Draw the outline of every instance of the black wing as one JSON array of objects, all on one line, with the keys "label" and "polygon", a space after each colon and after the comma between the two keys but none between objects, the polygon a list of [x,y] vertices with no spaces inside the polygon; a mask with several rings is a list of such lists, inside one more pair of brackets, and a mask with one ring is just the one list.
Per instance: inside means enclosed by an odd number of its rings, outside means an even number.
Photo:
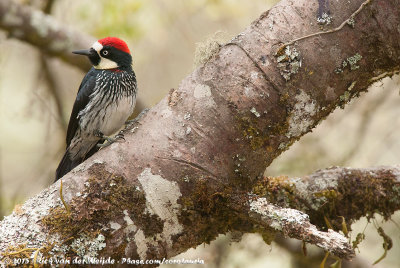
[{"label": "black wing", "polygon": [[92,67],[83,79],[79,88],[77,95],[71,114],[68,126],[67,135],[66,137],[67,149],[70,144],[72,140],[79,125],[79,119],[77,118],[80,111],[83,110],[89,101],[89,97],[94,90],[96,82],[96,76],[99,71],[93,68]]}]

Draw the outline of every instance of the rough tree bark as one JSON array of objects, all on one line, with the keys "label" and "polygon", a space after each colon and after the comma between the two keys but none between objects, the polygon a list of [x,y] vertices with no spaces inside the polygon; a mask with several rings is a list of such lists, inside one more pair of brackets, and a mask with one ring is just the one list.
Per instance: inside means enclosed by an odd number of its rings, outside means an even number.
[{"label": "rough tree bark", "polygon": [[[344,236],[331,230],[324,232],[326,214],[337,230],[337,216],[345,216],[347,223],[376,211],[388,217],[399,208],[399,167],[358,170],[330,169],[303,179],[275,178],[263,178],[264,169],[283,151],[337,108],[367,89],[376,80],[399,72],[400,54],[400,0],[373,0],[361,8],[363,1],[331,2],[332,23],[324,26],[324,30],[333,29],[349,18],[349,24],[332,33],[309,37],[288,46],[282,44],[321,30],[316,20],[317,2],[302,0],[283,0],[230,42],[224,45],[203,65],[182,81],[179,89],[174,89],[159,103],[140,119],[138,125],[127,130],[126,142],[115,144],[99,152],[64,177],[63,197],[68,205],[68,211],[62,204],[58,193],[59,185],[53,185],[17,208],[0,223],[0,251],[3,255],[2,262],[12,261],[13,256],[31,256],[33,252],[46,258],[51,256],[110,257],[118,261],[124,258],[147,260],[169,258],[194,246],[211,241],[219,234],[233,230],[243,232],[261,232],[266,241],[271,241],[277,232],[315,244],[342,258],[351,258],[355,253]],[[363,203],[348,197],[353,195],[365,199]],[[367,198],[371,193],[378,194],[380,199]],[[364,186],[363,190],[356,187],[361,181]]]}]

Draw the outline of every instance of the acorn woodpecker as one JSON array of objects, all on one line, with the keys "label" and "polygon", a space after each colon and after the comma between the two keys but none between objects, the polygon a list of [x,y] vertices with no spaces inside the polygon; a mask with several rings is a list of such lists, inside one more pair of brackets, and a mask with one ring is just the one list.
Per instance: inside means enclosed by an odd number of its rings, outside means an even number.
[{"label": "acorn woodpecker", "polygon": [[93,66],[83,79],[79,88],[69,121],[66,139],[67,146],[66,151],[56,171],[55,182],[78,165],[98,151],[100,146],[104,141],[112,142],[116,139],[108,137],[121,128],[133,111],[136,103],[137,83],[135,74],[132,68],[132,57],[129,49],[126,43],[120,39],[115,37],[109,37],[98,40],[89,50],[83,50],[73,51],[74,54],[84,55],[88,57]]}]

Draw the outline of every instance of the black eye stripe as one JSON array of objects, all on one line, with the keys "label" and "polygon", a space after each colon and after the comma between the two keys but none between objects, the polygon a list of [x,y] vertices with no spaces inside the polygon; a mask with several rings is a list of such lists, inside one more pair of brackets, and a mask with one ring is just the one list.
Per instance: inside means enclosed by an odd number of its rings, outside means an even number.
[{"label": "black eye stripe", "polygon": [[100,57],[98,53],[92,48],[91,49],[91,55],[89,57],[90,60],[93,65],[98,65],[100,61]]}]

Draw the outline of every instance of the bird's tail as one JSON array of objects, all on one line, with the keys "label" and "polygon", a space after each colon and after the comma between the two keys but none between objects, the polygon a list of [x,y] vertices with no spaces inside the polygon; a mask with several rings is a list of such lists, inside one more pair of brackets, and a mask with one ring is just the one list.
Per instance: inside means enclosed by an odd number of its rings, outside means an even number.
[{"label": "bird's tail", "polygon": [[80,158],[73,160],[70,158],[69,149],[68,147],[62,159],[59,164],[58,168],[56,169],[56,173],[55,182],[61,178],[66,174],[77,166],[95,153],[100,149],[97,145],[102,143],[105,141],[102,139],[94,143],[90,143],[87,147],[91,149],[85,154],[84,158]]},{"label": "bird's tail", "polygon": [[75,161],[71,160],[69,154],[69,150],[67,149],[65,153],[56,170],[56,173],[55,182],[61,178],[70,171],[82,162],[83,161]]}]

